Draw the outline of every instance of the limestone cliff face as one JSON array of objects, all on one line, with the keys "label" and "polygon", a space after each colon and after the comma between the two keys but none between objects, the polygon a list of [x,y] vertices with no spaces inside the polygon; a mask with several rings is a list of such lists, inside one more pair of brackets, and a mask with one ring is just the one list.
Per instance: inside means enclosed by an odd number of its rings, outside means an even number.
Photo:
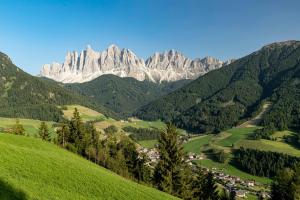
[{"label": "limestone cliff face", "polygon": [[46,77],[65,83],[86,82],[94,79],[104,74],[113,74],[122,77],[133,77],[140,81],[147,80],[159,83],[163,81],[175,81],[183,79],[194,79],[212,70],[217,69],[228,63],[223,62],[215,58],[209,57],[202,59],[196,59],[192,60],[186,57],[182,54],[174,50],[167,51],[163,53],[156,53],[145,61],[139,58],[129,49],[120,49],[114,45],[110,45],[107,50],[100,52],[95,51],[89,46],[79,54],[76,52],[68,52],[66,56],[63,64],[55,63],[49,64],[45,64],[42,68],[40,75]]}]

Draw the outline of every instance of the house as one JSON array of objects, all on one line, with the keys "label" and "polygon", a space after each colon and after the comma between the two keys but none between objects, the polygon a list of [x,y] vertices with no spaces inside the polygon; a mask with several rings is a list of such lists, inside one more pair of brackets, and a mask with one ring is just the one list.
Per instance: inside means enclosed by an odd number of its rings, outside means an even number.
[{"label": "house", "polygon": [[247,181],[246,184],[248,187],[253,187],[255,184],[255,182],[253,181]]},{"label": "house", "polygon": [[237,190],[236,193],[236,197],[243,198],[247,197],[246,196],[246,191],[242,190]]}]

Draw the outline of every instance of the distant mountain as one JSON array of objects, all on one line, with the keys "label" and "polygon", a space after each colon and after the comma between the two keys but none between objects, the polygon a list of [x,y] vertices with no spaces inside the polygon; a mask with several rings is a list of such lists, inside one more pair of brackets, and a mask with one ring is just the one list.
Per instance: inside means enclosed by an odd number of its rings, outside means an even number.
[{"label": "distant mountain", "polygon": [[24,72],[19,68],[15,66],[7,55],[0,53],[0,116],[11,117],[30,118],[37,119],[58,121],[62,114],[61,110],[56,105],[75,104],[81,104],[92,108],[111,116],[117,116],[115,113],[104,107],[93,102],[86,97],[76,94],[69,90],[64,88],[59,84],[53,81],[38,78],[30,75]]},{"label": "distant mountain", "polygon": [[255,52],[217,70],[212,71],[199,78],[182,88],[144,106],[135,113],[139,117],[143,119],[152,120],[161,119],[165,121],[171,121],[175,123],[180,127],[196,132],[217,132],[234,126],[257,112],[260,108],[265,100],[270,101],[271,105],[270,111],[264,116],[262,121],[263,125],[272,126],[282,130],[288,128],[292,128],[299,127],[300,121],[300,41],[288,41],[270,44]]},{"label": "distant mountain", "polygon": [[49,64],[45,64],[40,72],[40,76],[47,77],[63,83],[76,83],[87,82],[105,74],[113,74],[122,77],[132,77],[140,81],[146,80],[158,83],[175,81],[185,79],[194,79],[212,70],[217,69],[231,62],[232,61],[223,62],[217,59],[211,57],[207,57],[203,59],[196,59],[192,60],[186,57],[182,54],[174,50],[162,53],[156,53],[145,61],[139,58],[129,49],[119,49],[116,45],[111,45],[107,50],[100,52],[95,51],[89,46],[79,54],[76,51],[67,53],[63,64],[55,63]]},{"label": "distant mountain", "polygon": [[179,81],[166,83],[166,82],[159,84],[147,81],[139,81],[133,78],[121,78],[117,76],[113,75],[103,75],[89,82],[81,83],[66,84],[65,87],[80,94],[88,97],[92,99],[119,114],[122,116],[128,116],[134,111],[140,107],[152,101],[177,89],[190,82],[192,80],[181,80]]}]

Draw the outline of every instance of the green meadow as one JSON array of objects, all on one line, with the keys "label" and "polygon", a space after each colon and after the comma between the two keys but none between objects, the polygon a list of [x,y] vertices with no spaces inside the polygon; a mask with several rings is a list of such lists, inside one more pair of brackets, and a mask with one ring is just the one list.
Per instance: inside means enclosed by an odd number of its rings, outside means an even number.
[{"label": "green meadow", "polygon": [[145,199],[145,200],[176,199],[176,198],[149,187],[138,184],[123,178],[81,157],[67,151],[52,144],[40,140],[36,138],[6,134],[0,134],[0,188],[1,190],[0,199],[12,200],[16,199],[27,200],[43,199],[44,200],[50,199],[79,200],[99,200],[103,199],[107,200],[124,199],[128,200]]},{"label": "green meadow", "polygon": [[197,136],[189,140],[184,146],[184,150],[187,152],[191,152],[204,155],[205,159],[195,162],[205,167],[212,168],[217,168],[224,171],[226,173],[232,175],[237,176],[243,179],[252,179],[258,182],[263,183],[270,183],[270,179],[261,177],[253,176],[238,169],[234,166],[229,163],[222,163],[216,162],[210,159],[208,154],[206,158],[206,151],[210,149],[222,149],[229,154],[229,162],[232,157],[232,150],[240,147],[263,150],[264,151],[269,151],[278,152],[300,157],[300,149],[290,144],[286,143],[283,139],[284,137],[291,136],[295,133],[288,131],[277,132],[271,137],[276,138],[277,141],[260,139],[261,140],[250,140],[249,137],[259,127],[254,126],[250,127],[241,127],[233,128],[218,134],[214,135],[213,134]]},{"label": "green meadow", "polygon": [[[25,133],[29,136],[37,136],[39,127],[41,122],[42,121],[37,120],[27,119],[18,119],[20,123],[21,124],[22,124],[25,130]],[[13,118],[6,118],[0,117],[0,128],[3,129],[9,129],[13,127],[16,122],[17,119]],[[53,123],[54,122],[46,122],[48,126],[49,130],[51,134],[54,134],[54,128],[52,127]]]}]

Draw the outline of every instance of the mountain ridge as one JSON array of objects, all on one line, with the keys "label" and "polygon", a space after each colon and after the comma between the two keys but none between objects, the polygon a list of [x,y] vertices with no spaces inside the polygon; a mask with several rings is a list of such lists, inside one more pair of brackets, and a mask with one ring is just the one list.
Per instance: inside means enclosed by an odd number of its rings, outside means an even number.
[{"label": "mountain ridge", "polygon": [[157,83],[160,83],[165,81],[170,82],[185,79],[194,79],[210,71],[221,67],[232,62],[231,60],[224,62],[212,57],[206,57],[202,59],[197,58],[193,60],[174,50],[166,51],[162,53],[156,52],[145,61],[141,59],[129,49],[121,49],[115,45],[111,45],[105,50],[101,52],[94,51],[89,45],[80,54],[75,51],[67,53],[64,63],[62,64],[55,62],[43,65],[40,74],[42,76],[53,79],[59,82],[68,83],[77,83],[88,82],[104,74],[113,74],[122,77],[132,77],[140,81],[146,80]]},{"label": "mountain ridge", "polygon": [[239,59],[228,65],[217,70],[212,71],[198,78],[182,88],[156,100],[144,106],[135,113],[136,116],[147,120],[152,120],[161,119],[165,121],[171,121],[180,127],[195,132],[218,132],[235,126],[252,115],[262,104],[265,100],[271,101],[272,107],[268,113],[263,117],[262,124],[270,126],[280,130],[297,126],[298,116],[300,112],[299,105],[300,100],[298,95],[299,90],[300,56],[300,41],[286,41],[269,44],[263,47],[259,50]]},{"label": "mountain ridge", "polygon": [[81,95],[75,93],[63,87],[58,83],[51,80],[43,79],[33,76],[25,72],[15,65],[13,63],[9,57],[5,54],[0,52],[0,116],[7,117],[32,118],[33,119],[48,120],[59,121],[62,115],[61,110],[56,106],[60,105],[73,104],[75,103],[85,105],[95,109],[105,114],[117,117],[117,114],[101,105],[97,104],[90,99]]},{"label": "mountain ridge", "polygon": [[151,101],[156,99],[173,91],[189,83],[192,80],[181,80],[173,82],[165,82],[158,84],[148,81],[139,81],[133,78],[129,77],[119,77],[111,74],[107,74],[96,78],[88,82],[80,83],[74,83],[64,84],[64,87],[77,93],[88,97],[94,100],[100,104],[123,116],[130,116],[135,110]]}]

